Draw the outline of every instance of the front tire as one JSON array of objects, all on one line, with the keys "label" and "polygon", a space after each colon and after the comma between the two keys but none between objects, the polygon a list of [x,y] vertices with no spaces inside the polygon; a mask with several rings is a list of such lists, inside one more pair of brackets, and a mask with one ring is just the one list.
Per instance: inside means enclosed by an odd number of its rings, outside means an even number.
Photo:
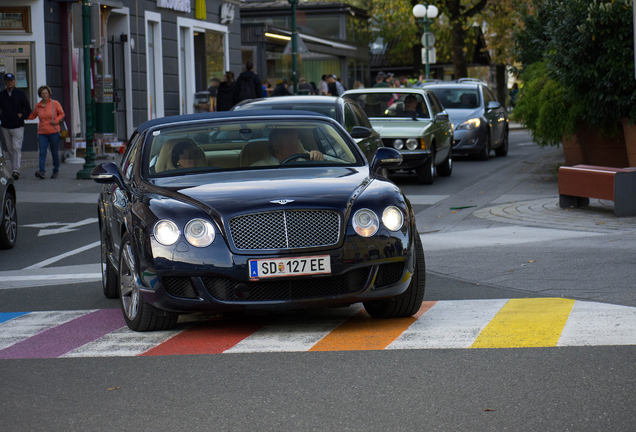
[{"label": "front tire", "polygon": [[177,315],[171,315],[165,316],[159,311],[144,300],[141,291],[141,284],[136,267],[133,248],[129,234],[125,234],[122,240],[120,259],[119,278],[119,285],[120,297],[125,320],[129,328],[135,331],[142,332],[160,330],[165,330],[173,328],[176,324],[178,317]]},{"label": "front tire", "polygon": [[480,152],[478,157],[480,161],[485,161],[489,160],[490,148],[490,144],[491,140],[490,133],[488,133],[486,141]]},{"label": "front tire", "polygon": [[421,306],[424,297],[426,277],[424,252],[419,234],[415,232],[415,244],[416,266],[408,288],[405,292],[395,297],[387,299],[367,302],[363,303],[365,309],[370,316],[377,318],[393,318],[408,317],[417,313]]},{"label": "front tire", "polygon": [[107,241],[105,229],[103,225],[100,230],[101,234],[101,257],[102,277],[103,291],[105,298],[114,299],[119,297],[118,275],[108,256]]},{"label": "front tire", "polygon": [[10,249],[14,247],[17,241],[18,228],[17,211],[15,203],[15,199],[11,193],[7,192],[2,208],[2,219],[0,222],[0,249]]},{"label": "front tire", "polygon": [[501,144],[495,151],[496,156],[501,157],[506,156],[508,152],[509,146],[509,141],[508,132],[507,129],[504,135],[503,141]]},{"label": "front tire", "polygon": [[434,148],[432,148],[430,156],[424,164],[416,169],[417,180],[419,184],[424,184],[428,185],[433,184],[436,167],[435,166],[435,153]]},{"label": "front tire", "polygon": [[452,156],[452,148],[451,148],[444,162],[437,168],[437,172],[439,176],[446,177],[451,176],[452,172],[453,159]]}]

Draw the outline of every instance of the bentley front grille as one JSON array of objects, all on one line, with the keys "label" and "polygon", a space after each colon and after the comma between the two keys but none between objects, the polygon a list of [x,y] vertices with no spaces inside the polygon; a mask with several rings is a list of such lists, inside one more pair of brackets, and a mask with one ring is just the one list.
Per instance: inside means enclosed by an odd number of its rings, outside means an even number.
[{"label": "bentley front grille", "polygon": [[237,249],[244,250],[262,250],[306,248],[335,245],[339,242],[340,228],[340,215],[334,211],[312,210],[291,210],[289,211],[276,211],[250,214],[238,216],[230,219],[229,224],[232,239]]}]

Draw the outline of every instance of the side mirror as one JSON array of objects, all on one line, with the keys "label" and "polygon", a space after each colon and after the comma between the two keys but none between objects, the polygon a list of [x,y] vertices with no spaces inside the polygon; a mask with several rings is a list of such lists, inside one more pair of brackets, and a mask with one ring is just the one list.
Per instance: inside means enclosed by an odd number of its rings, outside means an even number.
[{"label": "side mirror", "polygon": [[372,131],[368,128],[361,126],[354,126],[351,131],[350,134],[352,138],[357,139],[363,139],[368,138],[372,136]]},{"label": "side mirror", "polygon": [[501,108],[501,104],[499,102],[495,101],[490,101],[487,107],[487,108],[489,111]]},{"label": "side mirror", "polygon": [[94,168],[91,172],[91,177],[96,183],[103,184],[117,183],[120,188],[125,189],[124,183],[120,172],[116,164],[112,162],[108,162],[99,165]]},{"label": "side mirror", "polygon": [[394,167],[398,166],[403,162],[403,157],[401,153],[397,150],[393,148],[387,147],[378,148],[373,159],[371,163],[371,171],[375,172],[381,168]]},{"label": "side mirror", "polygon": [[443,112],[436,114],[434,121],[436,122],[439,121],[447,121],[449,120],[449,116],[447,113]]}]

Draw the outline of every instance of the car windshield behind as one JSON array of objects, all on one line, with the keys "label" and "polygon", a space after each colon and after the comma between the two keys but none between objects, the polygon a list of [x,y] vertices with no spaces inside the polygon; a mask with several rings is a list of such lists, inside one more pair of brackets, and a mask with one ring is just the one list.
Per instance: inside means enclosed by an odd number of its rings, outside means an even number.
[{"label": "car windshield behind", "polygon": [[431,86],[430,90],[435,94],[439,101],[445,109],[477,109],[480,105],[478,89],[462,88],[442,88],[434,86]]},{"label": "car windshield behind", "polygon": [[361,161],[347,141],[332,124],[321,121],[297,121],[270,119],[263,121],[220,122],[182,126],[171,126],[153,131],[152,135],[145,144],[143,171],[148,177],[165,177],[198,173],[219,171],[294,167],[360,165]]},{"label": "car windshield behind", "polygon": [[328,116],[336,120],[336,107],[334,103],[315,103],[305,104],[275,103],[277,102],[269,103],[261,103],[246,104],[237,106],[234,110],[297,110],[314,112]]},{"label": "car windshield behind", "polygon": [[423,99],[423,95],[416,93],[370,93],[363,93],[347,94],[347,97],[357,102],[363,109],[369,118],[416,118],[429,119],[430,117],[427,106]]}]

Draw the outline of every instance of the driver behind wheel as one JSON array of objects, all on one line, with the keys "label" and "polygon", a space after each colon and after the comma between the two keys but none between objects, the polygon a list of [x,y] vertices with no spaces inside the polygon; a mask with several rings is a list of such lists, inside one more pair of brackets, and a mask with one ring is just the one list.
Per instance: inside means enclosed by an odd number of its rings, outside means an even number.
[{"label": "driver behind wheel", "polygon": [[291,129],[276,129],[271,132],[269,139],[269,151],[264,158],[252,164],[251,166],[256,166],[279,165],[292,156],[298,155],[297,160],[323,161],[323,154],[316,150],[307,152],[299,141],[298,131]]}]

